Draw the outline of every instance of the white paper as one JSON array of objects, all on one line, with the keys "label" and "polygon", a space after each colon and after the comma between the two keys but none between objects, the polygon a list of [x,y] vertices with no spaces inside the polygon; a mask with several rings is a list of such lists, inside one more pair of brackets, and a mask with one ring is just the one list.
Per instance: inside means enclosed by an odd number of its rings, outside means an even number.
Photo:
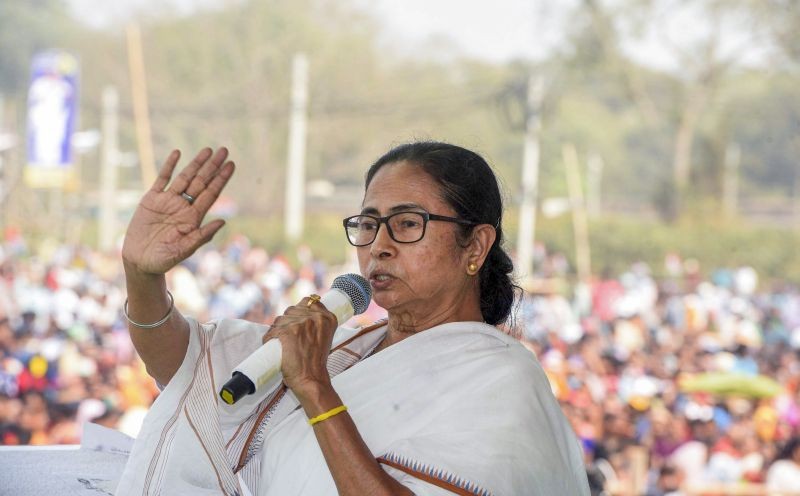
[{"label": "white paper", "polygon": [[116,454],[128,456],[132,449],[134,443],[134,439],[124,433],[96,424],[87,422],[83,424],[83,433],[81,441],[81,449],[86,450]]}]

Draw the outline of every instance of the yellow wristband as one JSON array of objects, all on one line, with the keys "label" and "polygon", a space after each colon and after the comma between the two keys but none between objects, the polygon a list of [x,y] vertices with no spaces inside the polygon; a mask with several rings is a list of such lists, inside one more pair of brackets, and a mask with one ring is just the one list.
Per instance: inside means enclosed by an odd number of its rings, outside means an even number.
[{"label": "yellow wristband", "polygon": [[347,406],[343,405],[334,408],[326,412],[314,417],[309,419],[308,422],[312,426],[318,423],[328,419],[338,414],[347,410]]}]

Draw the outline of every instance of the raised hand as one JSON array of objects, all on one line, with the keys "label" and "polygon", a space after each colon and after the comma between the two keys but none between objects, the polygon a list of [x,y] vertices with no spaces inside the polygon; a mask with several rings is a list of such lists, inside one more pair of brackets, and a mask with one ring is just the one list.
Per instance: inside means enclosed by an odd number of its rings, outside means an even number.
[{"label": "raised hand", "polygon": [[147,274],[163,274],[195,252],[198,248],[210,240],[224,224],[224,220],[216,219],[202,225],[203,219],[234,172],[235,167],[233,161],[226,161],[229,151],[223,147],[214,152],[209,148],[202,149],[187,167],[183,169],[171,183],[172,176],[181,154],[177,149],[170,154],[163,165],[155,182],[142,198],[128,226],[123,245],[122,256],[127,266]]}]

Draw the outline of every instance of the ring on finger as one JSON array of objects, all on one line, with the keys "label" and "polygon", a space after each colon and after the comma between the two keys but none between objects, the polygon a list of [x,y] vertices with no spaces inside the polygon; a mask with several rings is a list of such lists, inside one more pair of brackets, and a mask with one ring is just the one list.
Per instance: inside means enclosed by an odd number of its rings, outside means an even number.
[{"label": "ring on finger", "polygon": [[190,204],[192,204],[195,200],[195,198],[187,193],[185,192],[183,192],[179,195],[183,198]]},{"label": "ring on finger", "polygon": [[312,304],[316,302],[320,301],[321,297],[316,294],[312,294],[308,296],[307,307],[311,307]]}]

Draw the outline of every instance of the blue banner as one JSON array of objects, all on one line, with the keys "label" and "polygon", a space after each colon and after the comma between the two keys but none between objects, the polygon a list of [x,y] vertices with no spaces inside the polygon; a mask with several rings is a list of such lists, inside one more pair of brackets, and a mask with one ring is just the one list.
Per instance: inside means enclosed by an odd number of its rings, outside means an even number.
[{"label": "blue banner", "polygon": [[25,172],[26,183],[32,187],[55,188],[63,188],[74,182],[72,138],[76,125],[78,109],[78,60],[70,54],[57,51],[50,51],[37,54],[32,61],[31,80],[28,94],[27,135],[27,166]]}]

